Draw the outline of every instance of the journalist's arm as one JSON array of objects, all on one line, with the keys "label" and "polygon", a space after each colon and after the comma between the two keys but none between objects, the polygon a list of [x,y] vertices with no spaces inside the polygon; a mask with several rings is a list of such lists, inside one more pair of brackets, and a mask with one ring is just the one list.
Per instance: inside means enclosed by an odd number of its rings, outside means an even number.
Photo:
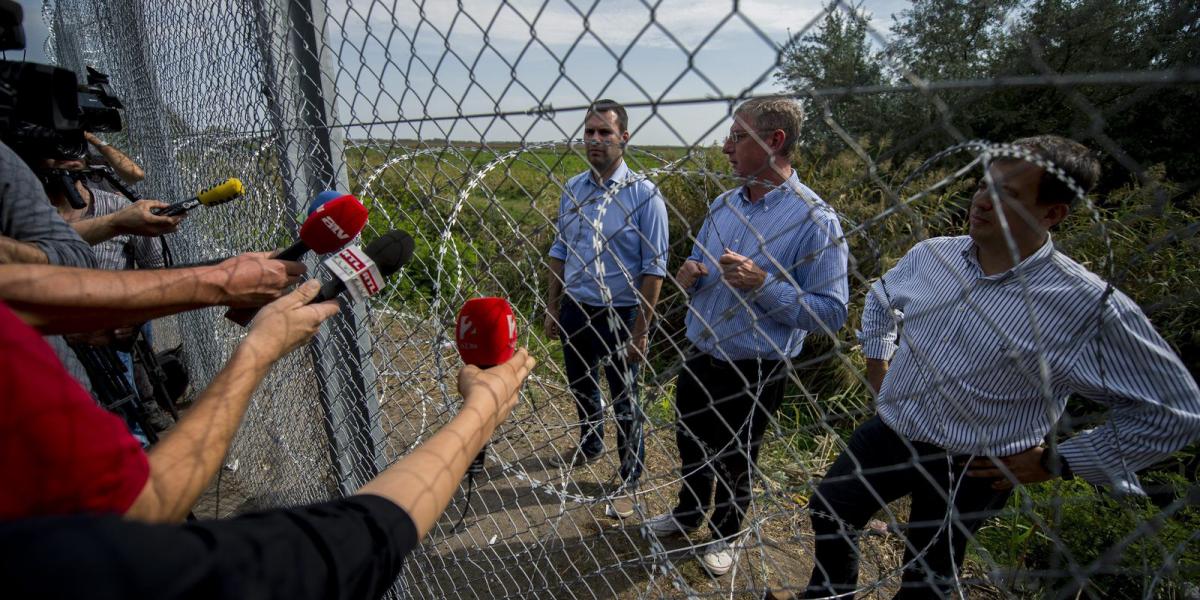
[{"label": "journalist's arm", "polygon": [[311,338],[321,323],[338,311],[336,300],[310,305],[320,287],[318,281],[311,280],[294,292],[267,306],[255,318],[246,337],[223,368],[171,431],[148,452],[150,476],[145,486],[125,515],[131,518],[149,521],[180,521],[186,516],[218,470],[244,415],[251,397],[274,363]]},{"label": "journalist's arm", "polygon": [[0,298],[26,322],[44,334],[74,333],[127,326],[155,318],[202,307],[220,305],[235,307],[259,306],[279,297],[286,288],[297,283],[305,268],[302,263],[273,260],[268,253],[247,253],[215,265],[176,269],[125,271],[106,271],[38,265],[0,265]]},{"label": "journalist's arm", "polygon": [[516,404],[519,387],[535,364],[523,348],[509,362],[484,371],[468,366],[459,375],[459,388],[464,397],[464,408],[446,427],[350,497],[308,506],[267,511],[225,520],[173,525],[148,525],[110,518],[66,517],[0,522],[0,577],[14,597],[72,598],[82,596],[166,599],[192,597],[216,597],[372,599],[382,597],[393,584],[407,555],[431,528],[453,495],[467,467],[492,432]]}]

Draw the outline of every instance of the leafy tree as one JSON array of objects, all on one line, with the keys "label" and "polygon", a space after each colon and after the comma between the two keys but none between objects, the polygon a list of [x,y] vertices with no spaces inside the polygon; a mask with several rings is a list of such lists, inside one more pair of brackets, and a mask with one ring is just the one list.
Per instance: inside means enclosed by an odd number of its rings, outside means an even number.
[{"label": "leafy tree", "polygon": [[[794,92],[801,95],[820,90],[878,85],[884,83],[881,66],[872,54],[867,23],[869,16],[862,11],[861,6],[846,6],[835,0],[826,6],[825,18],[815,32],[794,35],[784,49],[777,79]],[[822,147],[830,152],[843,147],[835,125],[854,138],[872,138],[880,132],[876,124],[885,108],[878,95],[845,94],[836,96],[811,96],[810,109],[815,113],[809,118],[810,127],[803,140],[808,147]]]}]

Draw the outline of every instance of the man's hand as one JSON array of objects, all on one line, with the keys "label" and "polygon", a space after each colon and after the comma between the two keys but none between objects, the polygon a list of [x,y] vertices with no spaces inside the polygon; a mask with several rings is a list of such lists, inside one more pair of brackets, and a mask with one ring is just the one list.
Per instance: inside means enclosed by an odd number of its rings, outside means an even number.
[{"label": "man's hand", "polygon": [[755,290],[762,286],[766,279],[766,272],[755,265],[752,260],[725,248],[724,254],[719,258],[718,262],[721,267],[724,280],[736,289],[747,290]]},{"label": "man's hand", "polygon": [[302,263],[272,259],[271,253],[245,253],[224,261],[213,267],[217,273],[215,278],[222,294],[220,304],[232,307],[257,307],[279,298],[287,287],[296,284],[308,268]]},{"label": "man's hand", "polygon": [[626,354],[627,360],[631,362],[644,362],[648,345],[648,333],[638,333],[634,332],[631,336],[628,342],[628,346]]},{"label": "man's hand", "polygon": [[504,421],[518,402],[518,391],[537,362],[521,347],[507,362],[485,370],[468,364],[459,371],[458,380],[458,389],[464,400],[464,409],[471,408],[479,411],[485,419],[495,418],[497,423]]},{"label": "man's hand", "polygon": [[881,389],[882,383],[889,368],[889,361],[877,359],[866,358],[867,378],[872,391],[877,395]]},{"label": "man's hand", "polygon": [[703,263],[691,260],[687,260],[681,266],[676,275],[677,284],[685,290],[692,287],[700,277],[708,275],[708,269]]},{"label": "man's hand", "polygon": [[153,237],[173,233],[184,216],[180,215],[170,217],[152,214],[152,209],[165,207],[169,204],[156,200],[140,200],[111,215],[113,230],[117,233]]},{"label": "man's hand", "polygon": [[272,362],[280,358],[311,339],[317,331],[320,324],[338,312],[340,307],[335,299],[315,304],[308,304],[317,294],[320,288],[319,280],[310,280],[295,290],[262,308],[251,323],[245,344],[263,353]]},{"label": "man's hand", "polygon": [[[992,478],[997,480],[991,485],[994,490],[1006,490],[1013,487],[1013,477],[1021,484],[1035,483],[1050,480],[1055,476],[1042,467],[1041,456],[1045,449],[1039,446],[1014,455],[994,459],[986,458],[978,458],[971,461],[965,473],[969,477]],[[1003,464],[1007,470],[1007,473],[994,464],[993,460]]]},{"label": "man's hand", "polygon": [[547,338],[551,340],[559,339],[559,331],[556,310],[548,309],[547,310],[544,321],[544,333]]}]

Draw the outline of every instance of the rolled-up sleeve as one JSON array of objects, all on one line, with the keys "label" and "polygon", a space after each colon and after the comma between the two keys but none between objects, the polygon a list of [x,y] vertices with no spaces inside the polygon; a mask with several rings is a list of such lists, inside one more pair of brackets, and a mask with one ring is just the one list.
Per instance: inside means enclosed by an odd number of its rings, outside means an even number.
[{"label": "rolled-up sleeve", "polygon": [[838,331],[846,321],[848,310],[848,249],[836,216],[826,210],[817,210],[812,213],[812,221],[806,241],[800,247],[799,258],[786,277],[769,278],[755,296],[755,302],[769,317],[788,326],[809,331]]},{"label": "rolled-up sleeve", "polygon": [[642,241],[640,274],[665,277],[669,247],[669,238],[667,212],[664,199],[657,187],[647,181],[649,197],[643,209],[640,221],[640,232]]},{"label": "rolled-up sleeve", "polygon": [[1138,307],[1120,292],[1116,292],[1105,312],[1105,321],[1101,331],[1079,349],[1066,383],[1073,392],[1111,406],[1110,418],[1101,426],[1083,432],[1060,444],[1059,451],[1074,474],[1094,484],[1107,484],[1119,489],[1136,489],[1137,484],[1131,473],[1151,465],[1200,438],[1200,390],[1184,365],[1153,327]]},{"label": "rolled-up sleeve", "polygon": [[567,214],[568,193],[565,189],[560,199],[559,213],[555,220],[555,228],[554,241],[549,251],[549,257],[562,261],[566,261],[568,254],[568,250],[563,237],[564,216]]},{"label": "rolled-up sleeve", "polygon": [[906,284],[914,249],[904,256],[896,266],[872,284],[867,293],[862,317],[861,328],[857,333],[858,340],[862,346],[863,356],[868,359],[890,360],[897,350],[898,324],[903,317],[904,299],[902,292]]}]

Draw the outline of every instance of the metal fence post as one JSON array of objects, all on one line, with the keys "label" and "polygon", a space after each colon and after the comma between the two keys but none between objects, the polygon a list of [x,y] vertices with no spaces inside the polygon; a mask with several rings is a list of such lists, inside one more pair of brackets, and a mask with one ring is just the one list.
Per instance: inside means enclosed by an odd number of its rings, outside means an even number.
[{"label": "metal fence post", "polygon": [[[303,214],[309,200],[324,189],[349,190],[342,131],[336,124],[330,51],[324,37],[325,12],[322,3],[308,0],[259,0],[255,8],[265,67],[273,71],[265,80],[268,104],[277,133],[284,184],[295,214]],[[310,347],[335,476],[340,493],[347,496],[384,468],[383,432],[378,419],[379,403],[375,392],[377,375],[371,359],[372,340],[366,325],[368,313],[362,304],[354,304],[326,323]],[[286,53],[284,57],[275,56],[277,41]],[[317,266],[316,261],[310,261],[310,269]]]}]

